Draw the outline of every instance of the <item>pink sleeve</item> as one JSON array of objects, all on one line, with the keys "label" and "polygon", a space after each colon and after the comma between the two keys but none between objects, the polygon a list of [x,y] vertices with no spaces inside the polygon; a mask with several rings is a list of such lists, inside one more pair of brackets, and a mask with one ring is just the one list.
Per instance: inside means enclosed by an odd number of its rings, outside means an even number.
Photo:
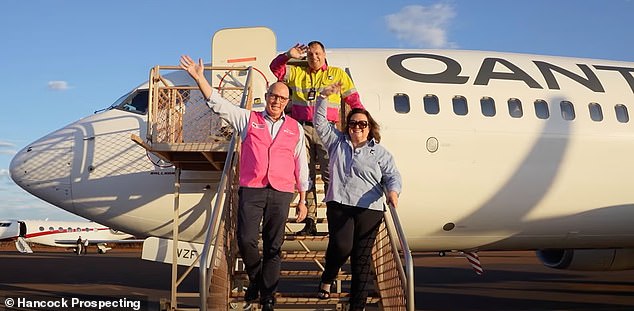
[{"label": "pink sleeve", "polygon": [[360,100],[360,98],[358,92],[355,92],[345,97],[344,98],[344,102],[348,104],[350,107],[354,109],[355,108],[365,109]]},{"label": "pink sleeve", "polygon": [[279,55],[274,59],[273,59],[269,67],[273,74],[277,77],[278,81],[283,81],[284,77],[286,73],[286,63],[287,63],[289,59],[286,55],[287,54],[283,53]]}]

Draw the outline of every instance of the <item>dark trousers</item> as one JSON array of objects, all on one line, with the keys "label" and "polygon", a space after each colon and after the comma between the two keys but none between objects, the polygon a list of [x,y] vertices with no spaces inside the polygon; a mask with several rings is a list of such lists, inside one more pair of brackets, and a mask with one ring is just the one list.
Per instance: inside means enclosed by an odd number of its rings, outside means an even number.
[{"label": "dark trousers", "polygon": [[312,124],[304,124],[303,127],[305,135],[305,139],[307,150],[309,165],[309,179],[313,182],[312,187],[307,193],[307,217],[316,222],[317,216],[317,202],[315,185],[316,177],[316,165],[319,164],[321,174],[321,178],[324,184],[324,193],[327,193],[329,185],[329,157],[326,149]]},{"label": "dark trousers", "polygon": [[326,256],[325,270],[321,279],[323,283],[330,283],[334,281],[340,269],[350,256],[352,272],[350,310],[362,310],[365,306],[368,293],[367,287],[371,274],[371,252],[384,212],[350,206],[331,201],[327,205],[327,213],[329,236],[329,241]]},{"label": "dark trousers", "polygon": [[[294,193],[281,192],[269,187],[265,188],[252,188],[240,187],[239,192],[239,203],[237,227],[237,242],[250,282],[257,282],[260,290],[260,296],[264,298],[273,296],[278,286],[281,266],[280,252],[284,240],[285,224],[288,217],[290,203]],[[263,253],[260,257],[258,246],[260,221],[262,225]]]}]

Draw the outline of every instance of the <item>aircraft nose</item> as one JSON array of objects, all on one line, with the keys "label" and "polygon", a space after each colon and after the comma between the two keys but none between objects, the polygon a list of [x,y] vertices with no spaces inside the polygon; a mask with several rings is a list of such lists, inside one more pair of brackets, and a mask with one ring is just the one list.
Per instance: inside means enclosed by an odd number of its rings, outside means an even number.
[{"label": "aircraft nose", "polygon": [[28,145],[17,153],[12,160],[10,166],[10,171],[11,177],[15,183],[28,192],[39,198],[52,204],[70,211],[73,207],[72,203],[71,186],[71,171],[73,156],[74,137],[73,130],[67,127],[52,133]]},{"label": "aircraft nose", "polygon": [[19,233],[19,227],[16,222],[2,221],[4,222],[0,222],[0,241],[6,240],[10,240],[17,237]]}]

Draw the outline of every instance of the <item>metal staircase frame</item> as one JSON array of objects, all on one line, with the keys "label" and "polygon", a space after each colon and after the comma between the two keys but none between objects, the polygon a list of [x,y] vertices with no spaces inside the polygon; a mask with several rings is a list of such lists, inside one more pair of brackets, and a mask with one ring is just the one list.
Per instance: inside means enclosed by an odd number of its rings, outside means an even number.
[{"label": "metal staircase frame", "polygon": [[[208,153],[210,144],[194,144],[190,146],[181,143],[177,148],[167,148],[167,150],[154,148],[155,124],[161,122],[153,119],[155,114],[153,110],[154,102],[158,96],[159,88],[171,87],[178,91],[199,89],[193,86],[179,87],[172,87],[170,82],[160,75],[160,70],[183,70],[176,66],[154,66],[150,72],[149,89],[148,122],[146,142],[133,135],[132,140],[165,161],[174,165],[175,171],[172,235],[173,245],[172,249],[170,310],[207,310],[207,298],[214,268],[219,263],[215,260],[218,253],[220,239],[218,234],[223,220],[221,217],[226,200],[226,195],[231,193],[232,176],[236,170],[237,159],[234,155],[239,143],[240,137],[236,130],[232,135],[213,207],[209,206],[208,213],[212,214],[206,225],[206,237],[203,252],[199,253],[194,261],[179,277],[178,272],[178,251],[180,216],[180,202],[181,170],[202,170],[204,166],[197,163],[193,163],[180,159],[176,161],[171,159],[174,154],[180,152],[199,152],[215,170],[220,168]],[[252,67],[217,67],[205,67],[204,70],[235,71],[247,71],[247,78],[243,88],[228,87],[223,90],[242,90],[242,96],[239,107],[250,109],[252,101],[251,86]],[[200,287],[198,293],[178,293],[178,287],[194,268],[197,261],[199,265]],[[179,137],[177,129],[182,130],[182,120],[173,120],[169,114],[165,120],[167,127],[168,143],[178,143],[182,138],[182,131]],[[178,300],[180,298],[200,298],[200,309],[188,309],[178,308]],[[170,97],[170,104],[178,103],[179,101]],[[229,282],[223,287],[227,292],[228,299]],[[177,106],[171,109],[178,110]],[[209,268],[206,263],[210,263]]]},{"label": "metal staircase frame", "polygon": [[[212,211],[213,215],[208,222],[206,231],[207,233],[204,245],[203,251],[200,258],[199,280],[200,284],[200,302],[201,310],[207,310],[207,296],[213,275],[216,257],[218,253],[220,239],[218,238],[221,227],[222,229],[220,215],[222,215],[227,204],[225,204],[225,197],[232,194],[233,186],[229,183],[234,183],[238,172],[237,166],[239,157],[240,142],[241,138],[238,132],[234,130],[229,147],[220,183],[219,184],[215,204]],[[252,99],[251,89],[252,67],[248,67],[248,72],[244,90],[240,104],[240,108],[251,109]],[[212,263],[209,268],[203,268],[205,263],[211,261]],[[226,262],[232,262],[231,258]],[[229,204],[230,209],[233,205]]]}]

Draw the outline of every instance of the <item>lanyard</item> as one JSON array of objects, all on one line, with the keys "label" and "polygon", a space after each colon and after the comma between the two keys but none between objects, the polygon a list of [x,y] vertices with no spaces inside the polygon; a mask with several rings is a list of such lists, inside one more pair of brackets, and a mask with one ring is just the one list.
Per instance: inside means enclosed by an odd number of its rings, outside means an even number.
[{"label": "lanyard", "polygon": [[[313,73],[311,72],[309,72],[310,85],[311,87],[307,95],[307,100],[312,101],[316,99],[316,90],[315,85],[313,81],[313,76],[312,78]],[[322,76],[322,79],[319,80],[320,83],[323,78]],[[320,71],[316,71],[317,74]]]}]

